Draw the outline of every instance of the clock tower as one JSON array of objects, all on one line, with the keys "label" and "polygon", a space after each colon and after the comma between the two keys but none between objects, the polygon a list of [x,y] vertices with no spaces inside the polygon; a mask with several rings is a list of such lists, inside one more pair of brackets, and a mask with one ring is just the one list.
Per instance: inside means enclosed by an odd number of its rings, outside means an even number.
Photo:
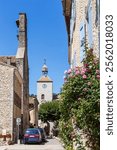
[{"label": "clock tower", "polygon": [[44,62],[44,65],[42,67],[42,76],[40,78],[37,82],[37,98],[39,102],[39,105],[42,103],[50,101],[52,101],[53,97],[53,82],[48,75],[48,67],[46,66],[46,62]]}]

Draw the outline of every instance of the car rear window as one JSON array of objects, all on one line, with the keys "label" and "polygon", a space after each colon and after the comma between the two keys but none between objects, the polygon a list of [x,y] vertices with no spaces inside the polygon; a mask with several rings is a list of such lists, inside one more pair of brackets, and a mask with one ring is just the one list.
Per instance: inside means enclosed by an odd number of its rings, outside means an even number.
[{"label": "car rear window", "polygon": [[42,127],[41,129],[40,127],[39,129],[42,134],[43,130]]},{"label": "car rear window", "polygon": [[39,134],[38,130],[28,130],[27,129],[26,134]]}]

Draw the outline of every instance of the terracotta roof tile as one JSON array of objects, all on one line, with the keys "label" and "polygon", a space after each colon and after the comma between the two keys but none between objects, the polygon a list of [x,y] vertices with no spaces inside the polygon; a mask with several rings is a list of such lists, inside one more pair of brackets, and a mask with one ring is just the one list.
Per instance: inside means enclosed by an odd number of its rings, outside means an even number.
[{"label": "terracotta roof tile", "polygon": [[53,82],[48,76],[44,77],[46,76],[42,76],[37,82]]}]

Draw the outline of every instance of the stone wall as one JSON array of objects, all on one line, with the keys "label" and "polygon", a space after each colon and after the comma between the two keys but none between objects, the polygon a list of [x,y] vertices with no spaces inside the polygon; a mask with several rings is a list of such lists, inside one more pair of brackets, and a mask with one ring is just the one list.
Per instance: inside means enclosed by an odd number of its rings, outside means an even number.
[{"label": "stone wall", "polygon": [[30,120],[30,124],[35,125],[37,128],[38,126],[38,103],[39,105],[37,98],[35,97],[31,97],[30,95],[29,100],[29,108]]},{"label": "stone wall", "polygon": [[16,141],[17,132],[16,119],[17,118],[21,118],[21,108],[22,90],[22,79],[17,69],[16,68],[6,64],[2,64],[1,62],[0,67],[0,134],[2,134],[2,132],[4,129],[8,132],[7,133],[11,134],[11,139],[15,141]]},{"label": "stone wall", "polygon": [[11,134],[12,134],[13,120],[13,74],[14,70],[13,68],[3,64],[0,64],[0,131],[1,133],[3,129],[6,129],[7,132]]},{"label": "stone wall", "polygon": [[[75,19],[73,31],[72,32],[74,33],[70,33],[70,36],[73,36],[69,38],[71,39],[70,44],[69,50],[70,52],[70,62],[71,68],[75,66],[82,66],[82,63],[80,59],[81,55],[80,57],[81,50],[80,45],[81,47],[80,30],[81,24],[84,24],[85,26],[85,42],[88,47],[90,47],[89,42],[89,36],[90,34],[88,30],[87,12],[89,5],[90,2],[91,4],[92,14],[91,18],[92,22],[92,28],[91,26],[93,40],[91,49],[92,48],[94,49],[94,53],[98,58],[99,56],[99,23],[100,22],[96,23],[96,0],[76,0],[75,3],[75,7],[72,9],[75,9]],[[70,24],[70,26],[72,25],[74,21],[72,17]],[[85,46],[84,47],[85,49]]]},{"label": "stone wall", "polygon": [[[14,138],[13,136],[14,141],[17,141],[17,130],[18,132],[17,127],[16,120],[17,118],[21,118],[21,110],[22,96],[22,86],[23,82],[21,76],[18,71],[18,70],[15,69],[14,74],[14,98],[13,113],[13,132]],[[21,134],[22,131],[21,130],[21,125],[19,129],[20,131],[19,130],[21,136],[22,132]]]},{"label": "stone wall", "polygon": [[100,36],[99,34],[100,30],[100,28],[99,19],[96,23],[96,0],[91,0],[92,14],[92,19],[93,29],[92,27],[93,33],[93,45],[94,53],[98,58],[99,56],[99,49],[100,51],[99,47],[100,48],[99,44],[101,44],[99,42],[100,38],[99,40]]},{"label": "stone wall", "polygon": [[80,66],[83,64],[80,62],[80,27],[81,23],[85,21],[85,9],[88,3],[88,0],[76,0],[76,16],[75,25],[74,25],[75,27],[73,33],[73,39],[71,45],[71,67],[74,67],[72,63],[73,60],[74,62],[74,55],[77,55],[75,56],[76,58],[76,67],[77,65]]}]

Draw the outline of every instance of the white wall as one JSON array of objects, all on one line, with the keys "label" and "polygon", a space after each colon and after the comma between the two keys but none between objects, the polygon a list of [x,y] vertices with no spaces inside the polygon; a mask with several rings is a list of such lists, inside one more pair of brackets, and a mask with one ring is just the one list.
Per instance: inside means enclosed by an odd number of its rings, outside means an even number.
[{"label": "white wall", "polygon": [[[40,104],[42,102],[41,95],[44,94],[45,96],[45,101],[52,101],[53,95],[52,97],[53,93],[53,86],[52,82],[37,82],[37,98]],[[45,84],[48,86],[45,88],[43,88],[42,85]]]}]

